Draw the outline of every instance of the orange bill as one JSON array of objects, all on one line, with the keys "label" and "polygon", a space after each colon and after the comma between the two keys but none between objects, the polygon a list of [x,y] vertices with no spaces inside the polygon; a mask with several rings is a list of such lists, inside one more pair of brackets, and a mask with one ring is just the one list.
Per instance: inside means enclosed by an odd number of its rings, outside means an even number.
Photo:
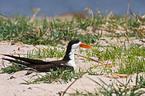
[{"label": "orange bill", "polygon": [[80,47],[85,48],[92,49],[94,48],[86,44],[82,43],[81,42]]}]

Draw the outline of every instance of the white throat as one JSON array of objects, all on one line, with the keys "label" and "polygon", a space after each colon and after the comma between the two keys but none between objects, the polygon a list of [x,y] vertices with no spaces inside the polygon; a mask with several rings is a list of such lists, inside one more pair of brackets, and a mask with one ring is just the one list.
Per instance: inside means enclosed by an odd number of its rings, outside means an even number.
[{"label": "white throat", "polygon": [[69,61],[66,65],[68,65],[74,67],[75,70],[76,68],[76,66],[74,57],[74,53],[76,49],[77,48],[78,48],[81,43],[80,41],[79,43],[72,45],[71,52],[70,50],[69,56],[70,60]]}]

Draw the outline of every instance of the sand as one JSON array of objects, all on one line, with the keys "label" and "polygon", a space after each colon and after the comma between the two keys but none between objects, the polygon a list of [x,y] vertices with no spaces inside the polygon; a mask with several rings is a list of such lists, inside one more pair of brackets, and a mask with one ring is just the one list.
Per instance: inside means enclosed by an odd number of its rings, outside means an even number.
[{"label": "sand", "polygon": [[[29,80],[31,76],[26,76],[27,71],[21,71],[14,73],[10,74],[4,73],[6,74],[0,74],[0,96],[58,96],[58,94],[57,93],[65,90],[72,82],[70,82],[66,84],[55,83],[47,84],[43,83],[37,84],[29,84],[31,85],[20,84],[26,82],[23,80]],[[95,92],[94,88],[95,89],[100,88],[94,82],[89,79],[88,78],[88,77],[91,78],[96,81],[101,83],[99,79],[98,78],[102,79],[102,80],[108,84],[115,83],[116,81],[116,79],[109,78],[105,76],[96,76],[85,74],[82,78],[77,81],[68,89],[67,93],[72,93],[76,91],[74,90],[79,90],[85,92],[85,90],[89,91],[90,92]],[[17,53],[26,54],[27,52],[27,50],[31,50],[36,47],[29,45],[20,44],[16,45],[12,45],[8,43],[1,43],[0,46],[0,54],[8,53],[9,54],[14,53],[12,54]],[[80,61],[82,60],[77,59],[77,66],[79,62],[79,64],[82,64],[78,66],[84,66],[84,62]],[[124,83],[126,82],[126,78],[119,78],[118,80]],[[134,79],[132,80],[134,81],[129,84],[134,84],[135,82],[135,78],[136,74],[135,74],[133,75],[132,75]],[[85,65],[93,64],[91,63],[92,62],[88,63]],[[9,64],[9,62],[5,62],[5,64]],[[14,78],[11,79],[9,78],[13,76]],[[1,55],[0,55],[0,58],[4,57]],[[1,63],[0,65],[0,69],[2,67]],[[2,63],[2,59],[0,59],[0,63],[1,61]],[[68,94],[64,95],[67,96]],[[77,58],[76,55],[75,57]],[[33,74],[35,74],[34,72]],[[144,74],[143,72],[142,74]]]}]

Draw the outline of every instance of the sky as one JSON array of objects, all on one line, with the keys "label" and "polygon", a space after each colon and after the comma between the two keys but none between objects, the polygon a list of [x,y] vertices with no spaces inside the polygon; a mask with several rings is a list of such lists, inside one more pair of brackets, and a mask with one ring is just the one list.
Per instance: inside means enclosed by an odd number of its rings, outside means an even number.
[{"label": "sky", "polygon": [[[128,0],[0,0],[0,14],[6,15],[7,16],[11,16],[15,14],[24,15],[32,16],[33,14],[31,8],[41,8],[41,10],[38,15],[41,16],[50,16],[59,15],[63,13],[73,12],[77,12],[84,11],[84,8],[88,7],[88,8],[92,9],[94,13],[99,10],[104,13],[105,13],[107,9],[108,13],[112,11],[115,14],[123,14],[123,15],[127,13],[127,10]],[[145,13],[145,0],[130,0],[130,8],[134,13],[143,14]]]}]

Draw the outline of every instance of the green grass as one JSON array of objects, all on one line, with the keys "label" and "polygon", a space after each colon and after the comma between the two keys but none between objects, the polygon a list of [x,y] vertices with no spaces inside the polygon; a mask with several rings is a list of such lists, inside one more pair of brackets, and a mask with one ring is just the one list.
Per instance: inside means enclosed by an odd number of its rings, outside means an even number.
[{"label": "green grass", "polygon": [[64,47],[60,46],[55,47],[57,46],[55,46],[51,47],[53,46],[48,46],[48,48],[40,48],[34,49],[30,51],[27,52],[27,57],[30,58],[42,58],[40,59],[44,58],[42,59],[47,58],[51,58],[56,57],[58,59],[64,56],[66,48],[65,50]]},{"label": "green grass", "polygon": [[143,78],[145,77],[141,76],[138,76],[138,75],[136,76],[135,85],[131,85],[128,83],[132,82],[132,78],[129,78],[126,82],[125,84],[116,79],[117,83],[107,84],[107,82],[105,82],[101,79],[100,78],[98,79],[102,82],[100,83],[99,83],[96,81],[90,78],[89,79],[94,82],[99,86],[100,86],[99,92],[100,94],[98,95],[110,96],[114,95],[123,96],[139,96],[143,94],[145,94],[145,91],[144,90],[140,90],[138,89],[145,88],[145,80]]},{"label": "green grass", "polygon": [[60,19],[53,19],[49,21],[46,20],[46,18],[39,20],[35,20],[34,22],[30,23],[30,19],[32,19],[27,17],[28,16],[23,16],[15,15],[13,19],[9,19],[7,20],[0,18],[0,38],[1,38],[0,40],[10,40],[14,42],[15,43],[19,41],[20,42],[22,42],[26,44],[32,44],[36,45],[37,44],[41,44],[45,45],[46,44],[50,44],[54,45],[62,42],[59,41],[62,40],[70,40],[75,37],[77,38],[81,38],[83,42],[84,41],[87,39],[88,39],[87,43],[92,43],[96,38],[100,38],[98,36],[94,34],[89,34],[89,33],[86,35],[92,36],[95,38],[90,38],[86,36],[82,37],[80,32],[79,34],[77,31],[79,29],[87,30],[85,29],[89,26],[88,24],[90,19],[85,20],[86,23],[84,24],[81,23],[85,21],[83,20],[84,21],[77,20],[77,22],[73,19],[70,21],[63,21]]},{"label": "green grass", "polygon": [[[22,83],[20,84],[28,84],[26,85],[31,84],[46,83],[52,83],[56,82],[62,84],[63,83],[67,83],[79,77],[81,73],[82,74],[84,72],[80,71],[78,72],[72,71],[72,72],[69,70],[57,69],[59,70],[55,71],[52,70],[44,75],[42,75],[38,73],[34,74],[36,75],[31,76],[31,78],[32,80],[26,81],[28,80],[23,80],[26,82]],[[33,78],[37,78],[35,79],[33,80]]]},{"label": "green grass", "polygon": [[[10,40],[14,42],[15,43],[19,41],[24,43],[27,44],[35,44],[33,45],[40,44],[44,44],[42,45],[50,44],[54,45],[62,42],[59,41],[62,40],[68,41],[74,38],[80,38],[83,42],[88,43],[93,43],[97,41],[102,35],[97,32],[96,34],[96,31],[103,30],[113,33],[115,33],[116,30],[126,31],[126,17],[116,16],[113,15],[109,17],[104,16],[98,17],[100,16],[96,16],[91,22],[91,17],[89,17],[85,19],[74,19],[67,21],[66,19],[65,21],[60,19],[52,19],[48,21],[46,18],[46,17],[41,19],[37,19],[33,22],[30,22],[31,17],[15,15],[12,19],[10,17],[8,20],[1,18],[0,19],[0,41],[3,40]],[[138,28],[143,25],[141,24],[137,21],[131,18],[129,18],[128,22],[128,26],[135,27],[133,28]],[[135,33],[137,32],[130,28],[129,29],[134,31],[132,32],[127,32],[127,35],[132,37],[134,36],[139,38],[143,38],[140,33],[138,34]],[[88,27],[92,27],[92,30],[90,30],[94,33],[87,33],[88,30],[87,29]],[[125,35],[123,34],[119,35],[115,34],[112,36],[116,36],[120,37]],[[80,32],[78,32],[78,30],[83,30]],[[143,30],[141,29],[140,29],[141,31]]]},{"label": "green grass", "polygon": [[[101,95],[106,96],[113,96],[111,95],[118,96],[140,96],[144,94],[145,94],[145,91],[140,88],[145,88],[145,80],[142,78],[144,78],[143,76],[139,76],[137,75],[135,79],[135,83],[134,85],[130,85],[131,81],[132,83],[132,78],[129,78],[128,81],[127,79],[125,84],[116,79],[116,82],[115,83],[107,84],[107,82],[104,82],[102,79],[98,78],[101,82],[102,83],[99,83],[91,78],[88,78],[92,81],[97,85],[99,86],[99,88],[97,87],[94,91],[94,93],[88,92],[90,91],[83,92],[76,90],[75,89],[75,93],[73,93],[74,96],[78,95],[87,96],[101,96],[99,95],[103,96]],[[70,95],[72,94],[67,93]]]},{"label": "green grass", "polygon": [[10,74],[13,73],[24,70],[26,67],[24,67],[24,66],[13,63],[11,65],[7,66],[3,66],[1,70],[3,71],[1,72],[0,73],[1,74],[6,73]]},{"label": "green grass", "polygon": [[[47,46],[47,48],[36,48],[27,52],[27,56],[26,54],[25,57],[32,58],[37,58],[41,59],[50,58],[56,57],[57,59],[62,58],[66,50],[64,46],[67,43],[63,43],[63,41],[69,41],[74,38],[78,38],[84,43],[89,44],[96,49],[90,50],[79,50],[80,54],[85,54],[88,59],[84,58],[84,62],[90,62],[92,57],[99,61],[99,64],[97,61],[91,62],[92,67],[85,70],[89,75],[98,75],[118,73],[119,74],[133,74],[138,73],[145,72],[145,49],[143,40],[145,32],[143,26],[145,26],[144,23],[140,23],[136,18],[129,17],[126,26],[126,17],[113,15],[108,16],[101,14],[102,15],[97,15],[92,19],[89,15],[88,18],[82,19],[63,20],[59,19],[52,19],[48,21],[46,17],[40,19],[36,19],[32,22],[30,22],[31,17],[15,15],[13,18],[5,19],[0,17],[0,41],[6,41],[4,40],[11,41],[13,45],[18,42],[23,42],[24,44],[43,45]],[[55,72],[51,71],[51,72],[44,75],[38,74],[37,73],[30,78],[37,78],[31,81],[23,80],[26,82],[22,84],[49,83],[56,82],[63,83],[67,83],[70,81],[74,80],[80,76],[83,71],[79,69],[79,72],[72,72],[66,71],[59,69],[59,72]],[[121,95],[132,95],[143,94],[140,92],[135,93],[136,90],[142,88],[144,84],[143,76],[142,78],[141,76],[139,81],[137,76],[136,81],[136,85],[128,89],[128,84],[123,84],[118,81],[125,88],[123,92],[118,85],[116,90],[113,84],[107,85],[102,79],[101,82],[105,85],[101,85],[95,81],[91,79],[93,81],[98,85],[102,87],[103,91],[99,91],[99,93],[87,93],[80,92],[76,90],[75,94],[80,95],[99,95],[97,94],[112,95],[112,94]],[[5,62],[2,69],[2,73],[12,73],[17,72],[23,70],[28,70],[24,67],[13,63],[10,65],[5,66]],[[135,40],[139,40],[143,44],[134,43],[136,42],[132,41],[132,37]],[[116,37],[116,44],[112,41]],[[121,32],[126,32],[124,33],[116,33],[116,31]],[[123,42],[121,38],[125,38]],[[132,82],[130,78],[128,82]],[[106,85],[108,89],[103,86]],[[129,94],[128,91],[131,93]]]}]

